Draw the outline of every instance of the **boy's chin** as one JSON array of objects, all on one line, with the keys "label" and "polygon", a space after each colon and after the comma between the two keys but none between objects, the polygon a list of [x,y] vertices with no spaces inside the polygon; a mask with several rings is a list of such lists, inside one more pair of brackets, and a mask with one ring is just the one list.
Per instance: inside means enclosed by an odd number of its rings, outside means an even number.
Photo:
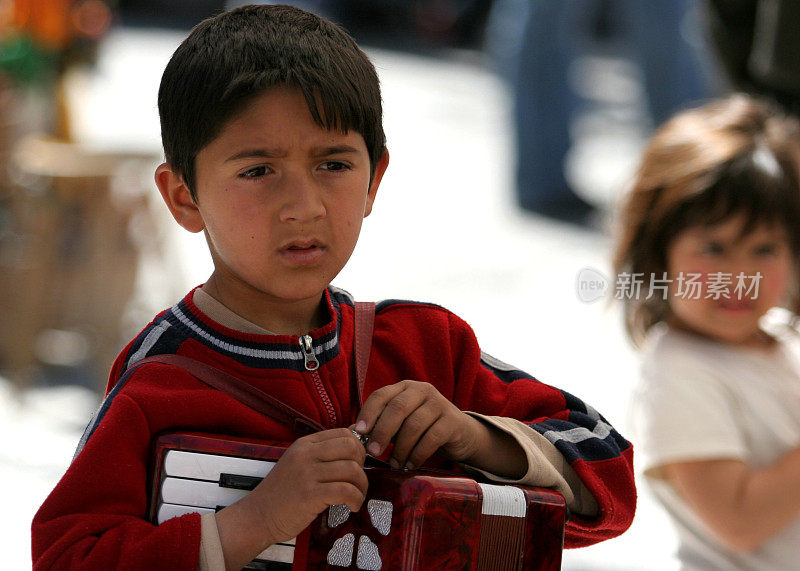
[{"label": "boy's chin", "polygon": [[322,280],[320,279],[310,284],[308,280],[297,283],[287,283],[281,284],[270,290],[275,297],[288,303],[295,302],[300,302],[312,300],[318,300],[323,296],[325,291],[330,286],[330,280]]},{"label": "boy's chin", "polygon": [[304,287],[290,288],[281,287],[267,290],[267,295],[277,301],[282,301],[286,303],[298,303],[320,299],[329,285],[327,284],[317,287]]}]

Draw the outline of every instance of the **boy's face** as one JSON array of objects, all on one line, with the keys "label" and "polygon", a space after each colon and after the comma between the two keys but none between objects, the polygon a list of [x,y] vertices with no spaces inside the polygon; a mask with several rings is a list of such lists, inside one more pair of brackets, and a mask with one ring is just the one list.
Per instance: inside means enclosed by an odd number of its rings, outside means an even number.
[{"label": "boy's face", "polygon": [[[226,125],[218,136],[198,153],[196,161],[196,213],[188,212],[185,222],[172,212],[184,227],[193,231],[205,230],[215,267],[215,285],[255,304],[266,302],[280,303],[305,302],[318,304],[321,293],[347,262],[355,247],[364,217],[370,213],[380,180],[388,162],[388,154],[381,158],[370,182],[370,161],[363,137],[355,132],[328,131],[314,123],[302,94],[296,89],[274,88],[258,96]],[[247,307],[231,307],[246,312]]]}]

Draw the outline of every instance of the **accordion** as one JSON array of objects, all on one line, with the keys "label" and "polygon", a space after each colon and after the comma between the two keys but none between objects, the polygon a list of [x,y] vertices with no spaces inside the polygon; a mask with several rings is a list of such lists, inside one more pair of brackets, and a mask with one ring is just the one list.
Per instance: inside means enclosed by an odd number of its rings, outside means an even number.
[{"label": "accordion", "polygon": [[[380,467],[365,467],[370,487],[361,510],[352,514],[344,505],[332,506],[320,515],[295,540],[270,546],[248,565],[245,569],[340,570],[345,569],[419,571],[431,569],[488,570],[560,570],[567,507],[563,496],[551,490],[523,486],[486,484],[466,476],[422,469],[408,472]],[[156,441],[150,512],[154,524],[191,512],[212,513],[238,500],[251,490],[266,476],[285,450],[285,446],[259,443],[232,438],[190,433],[160,435]]]}]

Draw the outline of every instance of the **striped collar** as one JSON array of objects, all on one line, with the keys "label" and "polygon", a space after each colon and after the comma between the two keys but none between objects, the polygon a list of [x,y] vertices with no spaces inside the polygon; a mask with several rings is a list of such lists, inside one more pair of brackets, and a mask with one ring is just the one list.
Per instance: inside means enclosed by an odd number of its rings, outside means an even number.
[{"label": "striped collar", "polygon": [[[221,325],[202,312],[192,301],[194,288],[178,303],[158,317],[137,339],[132,347],[125,367],[129,367],[139,360],[152,354],[168,352],[167,341],[172,339],[173,352],[187,338],[193,339],[213,350],[249,367],[260,368],[280,368],[304,371],[306,361],[298,335],[265,335],[240,332]],[[321,367],[339,354],[339,342],[341,326],[341,304],[354,305],[352,295],[330,285],[324,292],[324,302],[327,307],[329,319],[325,325],[308,333],[314,357]]]}]

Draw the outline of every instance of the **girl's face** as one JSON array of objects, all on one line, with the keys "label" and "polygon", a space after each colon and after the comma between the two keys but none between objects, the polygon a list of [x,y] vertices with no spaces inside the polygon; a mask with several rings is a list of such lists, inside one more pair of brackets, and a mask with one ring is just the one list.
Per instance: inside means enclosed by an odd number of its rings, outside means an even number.
[{"label": "girl's face", "polygon": [[667,250],[668,277],[671,281],[669,290],[670,324],[721,341],[738,345],[761,346],[768,340],[759,329],[759,319],[771,308],[781,304],[786,298],[792,274],[792,262],[789,244],[784,229],[777,225],[760,224],[744,236],[740,234],[746,219],[743,215],[735,215],[715,226],[703,226],[686,229],[674,238]]}]

